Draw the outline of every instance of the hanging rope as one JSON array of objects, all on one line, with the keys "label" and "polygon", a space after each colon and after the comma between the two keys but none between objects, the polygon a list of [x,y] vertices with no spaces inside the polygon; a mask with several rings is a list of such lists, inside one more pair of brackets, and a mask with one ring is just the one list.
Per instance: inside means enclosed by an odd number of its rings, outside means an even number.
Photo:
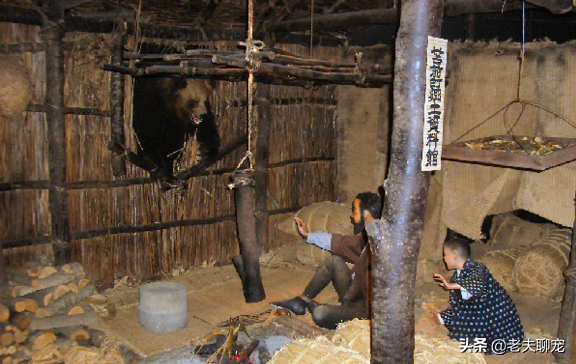
[{"label": "hanging rope", "polygon": [[[265,46],[264,42],[253,39],[253,31],[254,13],[253,0],[248,0],[248,35],[245,42],[239,42],[239,45],[246,47],[245,58],[248,63],[247,102],[248,106],[247,115],[248,123],[247,127],[248,141],[247,150],[245,155],[237,166],[235,172],[239,170],[246,160],[249,162],[248,171],[253,171],[255,162],[256,137],[258,132],[257,127],[257,117],[254,106],[254,96],[256,89],[256,85],[254,81],[254,73],[260,68],[261,62],[260,52]],[[244,184],[241,182],[235,182],[228,185],[230,189],[234,188],[238,184]]]},{"label": "hanging rope", "polygon": [[[521,98],[521,92],[523,68],[525,52],[525,36],[526,24],[525,1],[522,1],[522,39],[521,48],[519,56],[519,67],[517,87],[517,98],[510,102],[483,121],[478,124],[457,138],[451,143],[455,143],[493,118],[503,111],[506,113],[513,104],[519,103],[521,106],[521,110],[513,125],[509,127],[504,117],[504,125],[506,129],[506,134],[511,135],[512,130],[518,123],[525,110],[526,106],[529,105],[536,107],[545,111],[564,121],[576,130],[576,123],[573,122],[566,117],[560,114],[555,112],[548,108],[535,102],[527,100]],[[506,2],[506,0],[504,0],[502,5],[503,9]]]},{"label": "hanging rope", "polygon": [[525,50],[525,30],[526,26],[525,5],[525,1],[522,1],[522,38],[521,51],[519,57],[519,70],[517,88],[517,99],[520,100],[521,84],[523,69],[523,65]]}]

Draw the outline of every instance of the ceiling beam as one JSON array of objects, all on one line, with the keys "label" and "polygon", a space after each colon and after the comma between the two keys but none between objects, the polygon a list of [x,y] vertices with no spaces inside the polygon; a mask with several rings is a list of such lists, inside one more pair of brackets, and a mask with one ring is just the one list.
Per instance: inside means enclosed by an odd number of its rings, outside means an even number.
[{"label": "ceiling beam", "polygon": [[[314,30],[327,30],[331,29],[374,24],[392,24],[398,22],[397,8],[382,8],[352,12],[320,15],[314,16],[313,23]],[[484,0],[480,1],[460,0],[445,0],[444,11],[445,16],[453,17],[466,14],[483,13],[495,13],[506,11],[518,10],[522,8],[522,1],[506,2],[503,4],[503,0]],[[265,21],[263,27],[264,31],[277,33],[303,31],[310,30],[311,26],[311,18],[303,18],[299,19],[282,21]],[[532,8],[539,7],[544,8],[555,14],[564,14],[571,11],[574,11],[573,0],[526,0],[527,8]]]},{"label": "ceiling beam", "polygon": [[[398,20],[398,14],[397,9],[381,9],[365,10],[353,12],[322,15],[314,16],[313,23],[314,30],[322,30],[347,27],[356,25],[379,24],[385,24],[396,23]],[[276,22],[266,21],[263,25],[264,32],[282,32],[305,31],[311,28],[311,18],[300,19]]]},{"label": "ceiling beam", "polygon": [[[484,0],[480,1],[458,0],[445,0],[444,11],[445,16],[453,17],[466,14],[475,13],[495,13],[505,11],[517,10],[522,9],[522,1],[506,1],[504,4],[502,0]],[[573,0],[526,0],[527,7],[539,7],[544,8],[554,14],[564,14],[574,10],[573,4]]]}]

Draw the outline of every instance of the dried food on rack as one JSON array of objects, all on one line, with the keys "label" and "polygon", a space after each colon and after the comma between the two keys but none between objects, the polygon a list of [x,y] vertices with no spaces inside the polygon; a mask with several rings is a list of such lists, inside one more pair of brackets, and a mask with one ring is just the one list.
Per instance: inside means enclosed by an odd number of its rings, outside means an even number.
[{"label": "dried food on rack", "polygon": [[509,139],[503,139],[492,137],[484,138],[467,142],[463,142],[466,148],[472,150],[488,150],[496,152],[521,153],[523,154],[540,156],[549,154],[555,151],[569,147],[576,146],[576,142],[562,142],[541,137],[529,137],[523,136]]},{"label": "dried food on rack", "polygon": [[496,135],[468,141],[458,142],[443,146],[443,159],[484,164],[507,167],[541,171],[572,161],[576,159],[576,138],[537,137],[510,135]]}]

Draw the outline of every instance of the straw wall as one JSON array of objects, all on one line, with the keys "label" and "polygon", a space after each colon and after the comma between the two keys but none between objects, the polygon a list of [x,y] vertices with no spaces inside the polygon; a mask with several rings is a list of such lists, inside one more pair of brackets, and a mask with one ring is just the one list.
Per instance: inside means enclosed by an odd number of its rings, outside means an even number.
[{"label": "straw wall", "polygon": [[[139,279],[206,264],[228,263],[230,257],[239,253],[235,222],[233,192],[227,188],[230,174],[245,154],[247,148],[241,147],[210,168],[224,171],[213,175],[194,177],[187,182],[185,189],[162,192],[158,184],[136,182],[128,186],[110,187],[105,184],[114,180],[107,145],[111,138],[110,123],[110,74],[101,70],[100,64],[110,62],[110,46],[115,35],[100,35],[78,33],[65,36],[65,107],[80,108],[84,112],[71,112],[66,117],[66,137],[69,225],[72,236],[82,236],[72,241],[74,259],[82,263],[90,279],[108,283],[127,275]],[[316,202],[335,199],[335,129],[336,95],[334,87],[303,88],[272,85],[271,90],[271,113],[269,191],[278,204],[269,202],[269,209],[295,209]],[[18,239],[24,247],[5,250],[7,264],[18,265],[30,259],[52,255],[50,245],[31,245],[32,239],[51,234],[47,184],[49,178],[47,160],[48,137],[43,109],[45,89],[44,52],[21,53],[34,85],[32,106],[19,117],[0,119],[0,162],[2,171],[1,182],[32,181],[46,181],[45,187],[0,191],[1,240],[8,247]],[[223,147],[246,131],[246,82],[233,83],[218,81],[210,100],[216,118]],[[0,23],[0,41],[4,43],[22,43],[39,42],[39,28]],[[135,152],[137,141],[131,127],[132,82],[126,77],[125,122],[126,145]],[[270,217],[270,247],[290,243],[272,228],[285,215],[279,214]],[[183,151],[178,170],[189,168],[196,163],[193,142],[189,149]],[[128,164],[126,179],[148,178],[147,172]],[[338,55],[338,50],[319,48],[314,50],[316,58],[333,59]],[[306,47],[282,46],[287,51],[308,56]],[[81,188],[77,183],[103,181],[99,187]],[[221,50],[235,46],[223,42],[213,45]],[[194,226],[194,221],[212,219],[207,223]],[[303,158],[315,160],[307,162],[296,161]],[[171,45],[186,48],[181,43]],[[131,38],[129,48],[135,43]]]}]

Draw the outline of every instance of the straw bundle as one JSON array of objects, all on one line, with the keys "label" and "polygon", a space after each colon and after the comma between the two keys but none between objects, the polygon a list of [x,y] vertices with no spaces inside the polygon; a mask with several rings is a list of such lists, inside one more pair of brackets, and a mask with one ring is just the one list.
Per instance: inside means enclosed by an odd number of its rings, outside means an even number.
[{"label": "straw bundle", "polygon": [[[344,204],[326,201],[319,203],[315,203],[301,209],[296,213],[295,217],[301,218],[306,224],[309,232],[324,231],[332,234],[353,235],[353,227],[350,221],[350,207]],[[278,225],[279,229],[288,233],[299,236],[300,235],[293,219],[289,219]]]},{"label": "straw bundle", "polygon": [[363,320],[356,319],[339,324],[332,339],[332,341],[338,344],[349,348],[359,353],[365,357],[370,359],[370,347],[371,343],[370,336],[370,320]]},{"label": "straw bundle", "polygon": [[430,337],[422,335],[415,335],[415,341],[414,364],[421,364],[439,363],[446,364],[485,364],[486,361],[483,353],[473,353],[469,351],[463,352],[461,350],[458,341],[446,338],[442,338]]},{"label": "straw bundle", "polygon": [[319,336],[315,340],[307,339],[300,339],[284,346],[276,352],[272,359],[267,363],[272,364],[331,364],[335,363],[344,364],[368,364],[370,359],[353,350],[336,344],[330,341],[325,336]]},{"label": "straw bundle", "polygon": [[[315,363],[370,363],[370,320],[354,320],[339,325],[331,341],[321,336],[315,340],[305,339],[299,340],[285,346],[278,351],[269,363],[276,364]],[[440,338],[416,334],[415,340],[414,363],[419,364],[441,363],[446,364],[482,364],[486,363],[483,353],[461,352],[459,343],[446,337]]]},{"label": "straw bundle", "polygon": [[115,349],[107,351],[96,347],[72,346],[64,355],[64,364],[122,364],[124,361],[120,353]]},{"label": "straw bundle", "polygon": [[567,229],[556,229],[547,231],[542,237],[540,242],[531,246],[520,256],[516,262],[513,275],[520,293],[536,296],[551,300],[560,300],[564,290],[564,271],[568,264],[568,260],[570,252],[571,236],[571,231]]},{"label": "straw bundle", "polygon": [[511,213],[494,216],[492,223],[492,226],[490,234],[492,237],[487,244],[494,249],[504,249],[519,246],[526,246],[538,241],[547,229],[549,225],[545,224],[532,223],[515,216]]},{"label": "straw bundle", "polygon": [[31,87],[29,75],[27,70],[16,56],[8,55],[0,55],[0,116],[9,117],[17,116],[25,110],[31,99]]},{"label": "straw bundle", "polygon": [[477,259],[477,261],[483,263],[488,268],[492,275],[503,287],[507,292],[517,292],[518,288],[513,274],[515,265],[518,258],[522,255],[526,248],[519,247],[509,249],[489,251]]}]

